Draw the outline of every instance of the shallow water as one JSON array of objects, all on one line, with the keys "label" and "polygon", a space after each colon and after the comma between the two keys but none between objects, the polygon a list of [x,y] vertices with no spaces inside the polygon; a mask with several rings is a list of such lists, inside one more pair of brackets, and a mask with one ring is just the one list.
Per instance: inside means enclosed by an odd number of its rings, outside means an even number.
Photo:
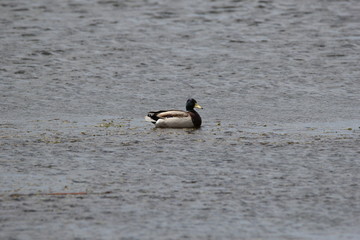
[{"label": "shallow water", "polygon": [[[198,1],[81,1],[14,1],[0,2],[0,86],[1,92],[0,111],[0,239],[291,239],[360,239],[360,188],[359,183],[360,103],[360,50],[360,3],[356,1]],[[198,111],[203,119],[202,129],[156,129],[142,118],[151,110],[184,108],[187,97],[194,97],[205,109]]]}]

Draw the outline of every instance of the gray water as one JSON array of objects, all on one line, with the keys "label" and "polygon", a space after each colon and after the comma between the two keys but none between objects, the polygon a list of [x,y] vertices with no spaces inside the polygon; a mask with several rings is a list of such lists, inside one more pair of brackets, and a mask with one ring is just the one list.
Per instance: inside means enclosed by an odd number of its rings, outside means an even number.
[{"label": "gray water", "polygon": [[[360,2],[356,0],[334,1],[243,0],[223,1],[176,1],[154,0],[143,1],[89,0],[49,1],[1,0],[0,8],[0,239],[275,239],[360,239],[360,93]],[[143,119],[148,111],[164,109],[184,109],[188,97],[194,97],[205,109],[198,111],[203,119],[202,129],[156,129]]]}]

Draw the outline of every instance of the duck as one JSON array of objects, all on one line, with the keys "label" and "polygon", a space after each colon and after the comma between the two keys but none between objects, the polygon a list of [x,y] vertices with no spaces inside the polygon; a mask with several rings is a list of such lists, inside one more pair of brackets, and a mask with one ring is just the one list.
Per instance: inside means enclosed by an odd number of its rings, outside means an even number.
[{"label": "duck", "polygon": [[191,98],[186,101],[186,111],[178,110],[166,110],[154,111],[150,112],[145,116],[145,120],[150,122],[154,124],[156,128],[200,128],[201,124],[202,124],[202,120],[200,116],[193,108],[203,109],[197,102],[195,99]]}]

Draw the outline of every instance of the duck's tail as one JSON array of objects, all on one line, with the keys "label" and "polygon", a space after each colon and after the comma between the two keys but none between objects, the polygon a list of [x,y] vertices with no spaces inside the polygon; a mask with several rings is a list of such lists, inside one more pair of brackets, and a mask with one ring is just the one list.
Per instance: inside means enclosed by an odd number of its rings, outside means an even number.
[{"label": "duck's tail", "polygon": [[156,116],[155,112],[149,112],[147,116],[145,116],[145,120],[149,122],[152,122],[154,125],[158,119]]}]

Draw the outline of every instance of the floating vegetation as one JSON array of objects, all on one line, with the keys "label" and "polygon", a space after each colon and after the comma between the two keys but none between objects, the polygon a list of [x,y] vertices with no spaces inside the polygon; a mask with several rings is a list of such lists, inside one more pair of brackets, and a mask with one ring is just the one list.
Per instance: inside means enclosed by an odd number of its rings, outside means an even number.
[{"label": "floating vegetation", "polygon": [[62,143],[61,139],[57,137],[42,137],[44,138],[37,139],[37,142],[41,143],[54,144]]},{"label": "floating vegetation", "polygon": [[79,142],[82,140],[79,138],[64,138],[56,136],[44,136],[44,137],[37,139],[36,142],[41,143],[52,144],[56,144],[68,142],[72,143]]},{"label": "floating vegetation", "polygon": [[97,127],[102,127],[107,128],[112,127],[116,127],[118,128],[126,126],[124,124],[120,124],[114,123],[114,121],[112,120],[108,121],[105,119],[103,120],[104,122],[94,126]]}]

